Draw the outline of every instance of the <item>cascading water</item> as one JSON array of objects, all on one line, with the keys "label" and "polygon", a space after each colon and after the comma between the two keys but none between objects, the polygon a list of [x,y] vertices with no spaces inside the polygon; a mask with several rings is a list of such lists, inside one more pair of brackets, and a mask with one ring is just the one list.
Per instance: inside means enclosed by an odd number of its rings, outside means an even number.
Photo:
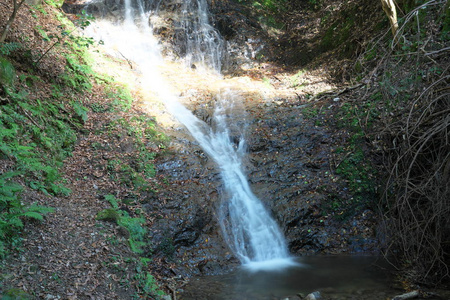
[{"label": "cascading water", "polygon": [[[209,125],[195,117],[189,110],[185,108],[171,92],[170,87],[157,72],[157,65],[162,61],[155,37],[153,37],[147,21],[151,12],[146,13],[143,8],[153,6],[140,3],[131,6],[131,0],[126,0],[124,23],[107,27],[107,23],[99,23],[95,30],[91,28],[91,35],[103,40],[106,45],[114,45],[116,50],[139,65],[140,69],[144,76],[145,85],[158,93],[159,97],[163,99],[168,109],[189,131],[208,155],[214,159],[220,168],[227,198],[222,207],[220,222],[225,238],[236,255],[243,264],[255,269],[270,268],[274,269],[294,264],[290,258],[283,235],[275,222],[259,200],[252,192],[242,167],[242,158],[244,154],[244,140],[242,136],[237,146],[230,140],[230,124],[234,123],[231,118],[233,102],[238,99],[238,95],[229,89],[225,89],[218,95],[212,124]],[[185,0],[182,5],[182,23],[186,33],[187,59],[189,63],[200,63],[208,65],[216,71],[220,71],[221,57],[223,42],[220,36],[208,22],[208,12],[205,0]]]},{"label": "cascading water", "polygon": [[242,157],[245,153],[244,140],[242,134],[237,147],[230,137],[230,125],[233,121],[233,103],[238,99],[238,95],[230,89],[224,89],[222,93],[218,96],[215,110],[211,126],[197,118],[183,106],[175,102],[170,102],[168,106],[172,114],[176,116],[178,120],[184,124],[208,155],[214,159],[220,168],[227,198],[222,207],[220,222],[226,239],[241,262],[252,269],[277,268],[293,264],[290,259],[284,238],[276,223],[271,217],[261,202],[252,192],[242,168]]},{"label": "cascading water", "polygon": [[223,46],[223,40],[219,33],[209,24],[209,15],[206,0],[184,0],[182,8],[182,26],[184,30],[186,38],[186,59],[189,65],[199,64],[204,67],[208,67],[220,73],[222,60]]}]

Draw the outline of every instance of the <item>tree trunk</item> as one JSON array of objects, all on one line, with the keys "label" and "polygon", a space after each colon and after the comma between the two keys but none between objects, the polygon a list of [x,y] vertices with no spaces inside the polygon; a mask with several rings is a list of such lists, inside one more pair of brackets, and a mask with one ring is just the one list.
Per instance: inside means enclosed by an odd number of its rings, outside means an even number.
[{"label": "tree trunk", "polygon": [[397,34],[398,30],[397,13],[394,1],[392,0],[381,0],[382,6],[383,9],[388,17],[389,21],[390,21],[391,29],[394,39],[395,42],[399,41],[398,40]]}]

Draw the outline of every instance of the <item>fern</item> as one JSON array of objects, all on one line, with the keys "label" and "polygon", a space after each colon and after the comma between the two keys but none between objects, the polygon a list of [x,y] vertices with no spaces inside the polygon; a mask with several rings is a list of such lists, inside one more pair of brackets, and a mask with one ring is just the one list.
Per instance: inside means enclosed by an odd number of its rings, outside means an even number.
[{"label": "fern", "polygon": [[107,200],[111,205],[114,209],[120,208],[119,207],[118,199],[113,195],[109,194],[104,196],[105,200]]},{"label": "fern", "polygon": [[13,66],[7,59],[0,56],[0,85],[4,87],[7,91],[9,88],[13,88],[16,76],[16,74],[15,70]]},{"label": "fern", "polygon": [[53,208],[36,205],[25,206],[22,204],[19,196],[23,189],[22,186],[11,180],[16,176],[20,174],[20,172],[8,172],[0,175],[0,257],[4,257],[7,252],[7,248],[13,244],[19,238],[20,233],[24,226],[23,219],[34,219],[40,221],[42,221],[45,214],[53,212]]},{"label": "fern", "polygon": [[83,123],[87,121],[88,116],[87,115],[88,109],[82,105],[79,101],[72,101],[71,103],[76,115],[81,119]]},{"label": "fern", "polygon": [[12,42],[8,43],[4,43],[0,45],[0,55],[8,56],[15,51],[20,49],[22,46],[20,43]]}]

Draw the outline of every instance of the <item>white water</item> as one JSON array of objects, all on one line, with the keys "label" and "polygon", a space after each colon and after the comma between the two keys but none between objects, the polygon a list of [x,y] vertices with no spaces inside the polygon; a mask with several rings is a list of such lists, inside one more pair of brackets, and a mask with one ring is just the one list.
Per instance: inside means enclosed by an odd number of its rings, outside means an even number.
[{"label": "white water", "polygon": [[[130,0],[126,0],[125,18],[123,22],[115,25],[106,21],[96,22],[88,31],[92,37],[103,40],[105,44],[137,64],[144,77],[145,86],[158,94],[164,101],[168,109],[189,131],[208,155],[215,160],[220,169],[224,184],[227,201],[223,201],[220,222],[224,236],[236,255],[244,265],[251,269],[276,269],[295,264],[290,258],[283,235],[277,225],[258,198],[252,192],[242,167],[242,158],[245,154],[243,134],[237,146],[230,140],[230,124],[233,124],[232,114],[234,102],[240,100],[239,94],[225,87],[217,98],[215,110],[211,126],[200,120],[178,102],[178,98],[172,94],[170,86],[163,79],[157,70],[162,61],[157,42],[147,24],[148,16],[142,9],[143,5],[139,4],[137,10],[131,7]],[[189,37],[187,47],[190,51],[187,58],[190,62],[200,62],[209,65],[217,71],[220,71],[222,40],[219,35],[209,24],[205,0],[185,1],[183,6],[184,22]]]},{"label": "white water", "polygon": [[223,40],[219,33],[209,24],[209,15],[206,0],[184,0],[182,8],[182,26],[186,35],[186,45],[187,55],[186,59],[189,65],[194,64],[200,64],[201,67],[208,67],[220,73],[222,61],[223,45]]}]

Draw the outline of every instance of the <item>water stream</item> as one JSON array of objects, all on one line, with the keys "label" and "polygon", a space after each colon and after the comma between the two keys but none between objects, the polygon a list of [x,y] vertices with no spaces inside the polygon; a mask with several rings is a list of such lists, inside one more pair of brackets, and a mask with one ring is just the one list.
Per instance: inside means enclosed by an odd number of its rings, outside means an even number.
[{"label": "water stream", "polygon": [[322,299],[359,300],[371,300],[390,299],[392,295],[400,294],[401,290],[392,287],[392,279],[389,272],[390,268],[384,259],[371,256],[307,256],[302,258],[302,268],[289,268],[279,272],[260,271],[256,273],[248,271],[244,268],[237,269],[230,273],[222,275],[195,278],[184,288],[180,298],[187,300],[193,299],[211,300],[233,300],[237,299],[248,300],[300,299],[315,291],[320,291]]},{"label": "water stream", "polygon": [[[233,123],[233,104],[240,101],[239,93],[224,86],[216,97],[216,102],[211,124],[207,124],[196,117],[178,101],[170,86],[158,72],[158,65],[163,63],[158,46],[158,42],[152,34],[151,24],[148,25],[149,16],[158,11],[145,11],[144,7],[158,7],[160,3],[133,2],[126,0],[122,21],[98,21],[88,29],[88,33],[98,39],[103,40],[105,44],[137,64],[144,77],[144,86],[157,93],[173,116],[186,127],[202,148],[218,164],[224,184],[226,199],[219,214],[221,226],[225,239],[241,263],[254,270],[267,269],[276,269],[295,264],[289,255],[284,237],[278,226],[260,201],[252,192],[242,166],[242,159],[245,154],[245,140],[243,131],[237,141],[230,138],[230,127]],[[223,41],[219,34],[209,23],[208,9],[205,0],[187,0],[182,2],[180,19],[186,38],[186,61],[189,66],[197,64],[211,69],[213,73],[220,73],[222,59]]]}]

